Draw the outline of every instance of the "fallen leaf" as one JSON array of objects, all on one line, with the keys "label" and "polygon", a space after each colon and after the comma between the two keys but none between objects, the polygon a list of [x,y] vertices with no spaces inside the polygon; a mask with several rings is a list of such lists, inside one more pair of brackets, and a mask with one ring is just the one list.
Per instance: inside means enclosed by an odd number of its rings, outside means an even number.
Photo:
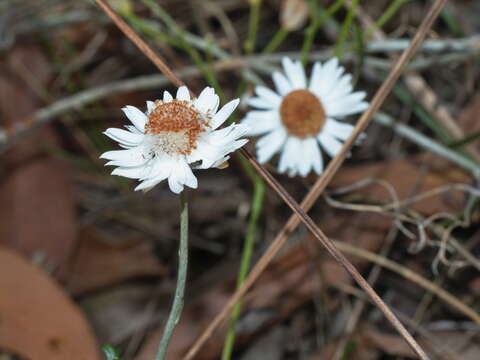
[{"label": "fallen leaf", "polygon": [[90,230],[82,232],[79,241],[78,247],[72,260],[72,267],[67,280],[67,288],[75,294],[78,294],[114,285],[126,280],[137,277],[152,276],[158,277],[165,274],[167,270],[158,261],[157,257],[154,255],[151,243],[134,239],[123,241],[119,244],[94,230]]},{"label": "fallen leaf", "polygon": [[[2,178],[0,189],[0,244],[11,247],[43,264],[50,270],[57,270],[56,274],[61,277],[65,274],[67,261],[73,248],[76,236],[76,208],[73,183],[70,178],[67,166],[48,152],[59,145],[59,140],[51,127],[47,127],[17,144],[4,155],[4,165],[7,171]],[[4,118],[7,126],[13,126],[36,109],[40,103],[37,94],[32,88],[41,87],[48,81],[50,70],[49,63],[36,47],[16,47],[10,54],[8,64],[0,69],[0,116]]]},{"label": "fallen leaf", "polygon": [[0,348],[15,352],[30,360],[99,360],[100,356],[94,339],[88,325],[79,309],[64,292],[55,281],[39,268],[29,263],[11,250],[0,248],[0,287],[2,294],[0,298]]}]

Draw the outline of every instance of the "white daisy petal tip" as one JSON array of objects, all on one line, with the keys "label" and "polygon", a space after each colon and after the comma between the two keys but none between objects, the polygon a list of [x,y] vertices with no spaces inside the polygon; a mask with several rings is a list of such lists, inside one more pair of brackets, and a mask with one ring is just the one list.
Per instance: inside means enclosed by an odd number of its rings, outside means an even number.
[{"label": "white daisy petal tip", "polygon": [[[303,65],[300,61],[284,57],[280,60],[284,72],[275,72],[272,76],[276,91],[260,86],[255,89],[256,96],[249,99],[248,104],[257,110],[248,111],[240,123],[250,126],[247,136],[263,136],[256,144],[258,162],[264,163],[273,158],[279,152],[278,171],[289,176],[306,176],[312,172],[320,175],[323,171],[323,158],[320,148],[332,158],[341,148],[344,142],[351,134],[353,126],[340,121],[343,117],[361,112],[368,108],[369,104],[365,101],[366,93],[362,91],[353,92],[352,76],[346,73],[338,58],[334,57],[326,62],[314,62],[311,77],[307,79]],[[278,138],[272,135],[280,130],[285,134]]]},{"label": "white daisy petal tip", "polygon": [[[148,191],[166,179],[170,190],[177,194],[183,191],[185,186],[194,189],[198,188],[198,181],[191,169],[207,169],[211,167],[220,167],[229,158],[229,154],[244,145],[249,140],[242,138],[250,128],[246,125],[232,124],[221,129],[217,129],[233,112],[239,104],[239,99],[234,99],[223,106],[218,113],[219,98],[212,87],[205,88],[198,98],[191,99],[188,87],[182,86],[177,90],[175,99],[167,90],[163,94],[163,101],[147,101],[147,110],[143,112],[135,107],[128,105],[122,109],[132,124],[121,128],[108,128],[102,133],[118,143],[121,149],[104,152],[99,158],[108,160],[104,166],[116,166],[110,174],[140,180],[139,184],[135,187],[135,191]],[[150,115],[155,111],[155,116]]]},{"label": "white daisy petal tip", "polygon": [[188,89],[186,86],[183,86],[179,87],[176,94],[176,98],[177,100],[186,101],[190,101],[190,94]]},{"label": "white daisy petal tip", "polygon": [[173,96],[169,92],[165,90],[163,94],[163,102],[171,102],[173,100]]}]

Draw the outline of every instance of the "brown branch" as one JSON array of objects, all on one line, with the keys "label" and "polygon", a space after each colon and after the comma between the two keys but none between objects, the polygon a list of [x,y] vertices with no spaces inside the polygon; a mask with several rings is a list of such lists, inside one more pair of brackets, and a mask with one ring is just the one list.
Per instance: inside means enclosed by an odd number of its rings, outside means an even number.
[{"label": "brown branch", "polygon": [[[374,302],[421,359],[428,359],[427,355],[374,290],[343,254],[337,249],[333,243],[316,225],[300,206],[265,168],[257,162],[247,150],[241,149],[242,153],[267,182],[288,205],[334,258],[344,267],[360,286],[364,289]],[[362,116],[349,139],[345,143],[341,151],[330,163],[325,173],[314,186],[312,190],[317,189],[317,193],[321,193],[345,159],[347,153],[353,144],[357,136],[364,131],[374,114],[378,110],[398,78],[407,62],[411,58],[425,36],[444,4],[447,0],[437,0],[433,5],[409,47],[404,52],[386,80],[379,89],[370,106]],[[154,52],[111,8],[104,0],[94,0],[115,23],[138,47],[176,86],[184,85],[168,67],[162,59],[157,56]],[[201,342],[197,341],[185,358],[190,359],[194,356]],[[209,337],[208,328],[203,337],[202,343]],[[266,258],[265,267],[271,259]],[[237,298],[231,306],[238,302]],[[315,202],[313,196],[311,203]],[[224,318],[224,314],[219,322]]]}]

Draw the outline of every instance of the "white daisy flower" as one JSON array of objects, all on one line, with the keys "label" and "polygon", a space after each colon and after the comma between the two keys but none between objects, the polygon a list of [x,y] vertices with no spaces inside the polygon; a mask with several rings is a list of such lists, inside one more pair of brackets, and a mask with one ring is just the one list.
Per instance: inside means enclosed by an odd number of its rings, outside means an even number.
[{"label": "white daisy flower", "polygon": [[236,124],[217,130],[233,112],[239,103],[238,99],[230,101],[218,111],[219,99],[213,88],[206,87],[197,99],[191,99],[187,87],[183,86],[177,90],[176,100],[168,91],[164,92],[163,100],[148,101],[146,113],[132,106],[127,106],[122,109],[133,125],[126,125],[126,130],[115,128],[108,129],[103,133],[115,141],[125,150],[107,151],[100,157],[111,161],[105,165],[118,166],[111,174],[140,180],[141,182],[134,190],[148,190],[167,178],[171,192],[179,193],[184,189],[184,185],[197,189],[197,180],[191,169],[205,169],[213,167],[221,167],[229,158],[228,154],[243,146],[248,140],[240,139],[248,130],[248,125]]},{"label": "white daisy flower", "polygon": [[258,162],[265,163],[277,153],[281,152],[278,167],[280,173],[286,172],[291,176],[299,175],[305,176],[313,169],[317,174],[321,174],[323,170],[323,162],[319,144],[329,156],[334,157],[341,149],[343,141],[349,137],[354,127],[349,124],[337,120],[346,116],[361,112],[369,106],[364,100],[366,92],[352,92],[351,75],[344,73],[344,68],[338,64],[338,60],[334,58],[323,64],[316,62],[313,67],[311,78],[308,82],[302,64],[298,61],[294,62],[288,58],[283,58],[282,62],[285,74],[278,72],[273,73],[273,79],[277,92],[263,86],[257,86],[255,90],[257,96],[249,99],[247,104],[258,109],[247,113],[241,123],[250,126],[249,136],[264,135],[256,142]]}]

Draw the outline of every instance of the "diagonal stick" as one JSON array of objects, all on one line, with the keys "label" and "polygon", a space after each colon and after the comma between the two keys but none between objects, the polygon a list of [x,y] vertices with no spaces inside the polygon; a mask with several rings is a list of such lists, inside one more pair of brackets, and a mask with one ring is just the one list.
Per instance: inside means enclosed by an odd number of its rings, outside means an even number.
[{"label": "diagonal stick", "polygon": [[[350,274],[372,299],[391,323],[404,338],[421,359],[428,359],[428,357],[418,344],[403,326],[388,307],[370,286],[357,270],[322,232],[300,206],[263,166],[258,163],[245,149],[241,149],[243,154],[276,192],[291,208],[317,239],[324,245],[327,250]],[[381,105],[406,64],[420,44],[443,6],[447,0],[437,0],[430,10],[409,47],[404,52],[387,79],[378,91],[369,108],[362,116],[353,133],[345,143],[343,148],[331,162],[325,173],[314,186],[311,191],[316,190],[321,193],[345,159],[348,149],[352,146],[355,139],[367,126],[371,118]],[[183,84],[168,67],[153,51],[109,6],[104,0],[94,0],[115,23],[139,48],[177,86]],[[184,359],[191,359],[198,349],[200,341],[197,341]],[[217,325],[213,325],[211,332],[222,321],[221,317]],[[270,249],[274,248],[279,249],[282,245],[274,247],[274,242]],[[249,283],[248,278],[243,288]],[[264,262],[266,267],[269,261]],[[273,251],[272,257],[277,251]],[[211,325],[216,323],[214,319]],[[233,303],[237,302],[237,298]]]}]

